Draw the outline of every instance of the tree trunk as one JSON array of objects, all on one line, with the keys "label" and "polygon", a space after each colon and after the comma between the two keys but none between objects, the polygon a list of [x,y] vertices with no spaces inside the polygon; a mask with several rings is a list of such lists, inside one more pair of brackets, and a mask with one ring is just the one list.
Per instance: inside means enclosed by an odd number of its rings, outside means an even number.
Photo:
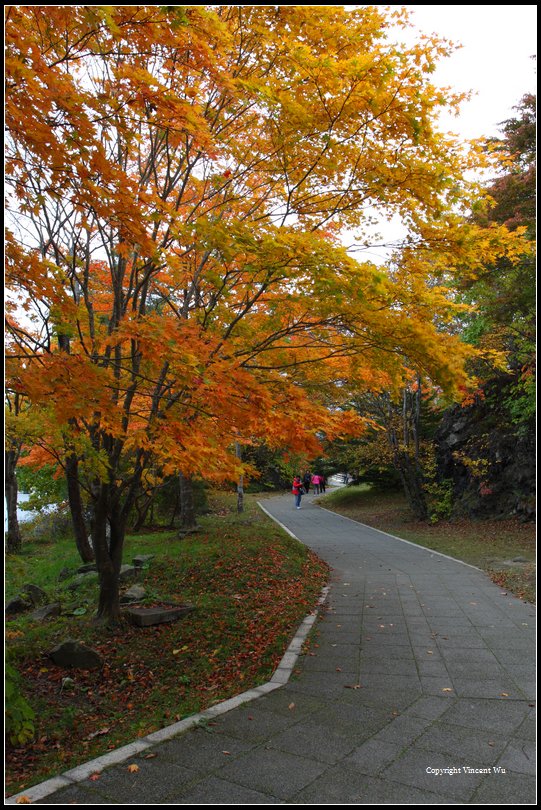
[{"label": "tree trunk", "polygon": [[7,508],[8,526],[6,541],[7,553],[18,553],[21,549],[21,536],[17,513],[17,509],[18,487],[16,473],[16,466],[19,455],[19,451],[15,449],[10,449],[5,452],[5,495]]},{"label": "tree trunk", "polygon": [[[101,484],[101,493],[94,510],[93,531],[93,536],[99,579],[100,588],[97,612],[95,619],[97,623],[104,624],[111,626],[117,624],[120,619],[119,584],[119,575],[122,559],[122,553],[124,538],[124,530],[120,522],[108,521],[108,510],[107,485]],[[111,530],[109,543],[107,539],[107,530],[108,522]]]},{"label": "tree trunk", "polygon": [[[237,488],[237,513],[243,513],[244,509],[244,496],[243,477],[242,473],[239,477]],[[236,446],[236,455],[239,460],[243,459],[242,458],[241,451],[241,446],[237,441]]]},{"label": "tree trunk", "polygon": [[410,456],[406,451],[400,450],[395,450],[394,455],[394,459],[400,475],[406,496],[411,509],[418,518],[423,521],[428,519],[428,509],[422,483],[422,473],[418,464]]},{"label": "tree trunk", "polygon": [[193,489],[191,479],[179,472],[179,490],[181,510],[181,518],[179,531],[179,535],[181,536],[198,530],[193,495]]},{"label": "tree trunk", "polygon": [[140,531],[143,527],[148,513],[154,498],[146,496],[145,503],[140,507],[136,501],[135,506],[137,513],[137,518],[132,527],[134,532]]},{"label": "tree trunk", "polygon": [[75,539],[76,546],[83,562],[87,563],[94,561],[95,555],[88,538],[88,531],[85,522],[78,478],[78,462],[76,456],[72,454],[66,458],[66,475],[68,494],[71,516]]}]

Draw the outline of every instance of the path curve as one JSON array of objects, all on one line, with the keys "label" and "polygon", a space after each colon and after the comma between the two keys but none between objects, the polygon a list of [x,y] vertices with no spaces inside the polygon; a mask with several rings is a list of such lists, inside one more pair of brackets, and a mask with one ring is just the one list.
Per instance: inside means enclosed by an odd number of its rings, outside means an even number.
[{"label": "path curve", "polygon": [[209,724],[154,745],[134,749],[132,761],[139,765],[138,773],[128,773],[126,761],[105,770],[98,780],[67,784],[37,803],[115,804],[420,804],[535,804],[533,702],[535,677],[534,608],[502,590],[478,569],[316,507],[310,495],[303,498],[301,510],[294,509],[291,495],[264,500],[264,510],[329,563],[333,570],[328,602],[311,647],[288,682],[209,720]]}]

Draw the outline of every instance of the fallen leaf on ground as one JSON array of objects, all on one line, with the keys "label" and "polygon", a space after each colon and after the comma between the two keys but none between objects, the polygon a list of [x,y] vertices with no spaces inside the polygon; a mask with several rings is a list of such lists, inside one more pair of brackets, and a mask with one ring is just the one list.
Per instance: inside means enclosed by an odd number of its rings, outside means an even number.
[{"label": "fallen leaf on ground", "polygon": [[89,778],[89,780],[94,781],[96,781],[100,779],[100,773],[93,773]]},{"label": "fallen leaf on ground", "polygon": [[109,727],[95,731],[83,739],[88,740],[90,740],[98,736],[101,736],[106,734],[110,731]]},{"label": "fallen leaf on ground", "polygon": [[139,771],[139,766],[135,764],[130,764],[127,769],[129,773],[135,773]]},{"label": "fallen leaf on ground", "polygon": [[296,706],[296,704],[292,702],[292,703],[289,704],[288,708],[289,710],[293,710]]},{"label": "fallen leaf on ground", "polygon": [[151,753],[144,755],[144,758],[147,759],[151,759],[157,757],[157,754],[155,753]]},{"label": "fallen leaf on ground", "polygon": [[16,803],[24,804],[29,803],[31,803],[31,799],[28,796],[24,795],[22,796],[21,796],[16,799]]},{"label": "fallen leaf on ground", "polygon": [[344,685],[346,689],[347,688],[354,689],[358,689],[362,688],[362,685],[360,684],[354,684],[352,685]]},{"label": "fallen leaf on ground", "polygon": [[442,688],[442,691],[445,692],[451,692],[454,690],[451,688],[445,687],[447,688]]}]

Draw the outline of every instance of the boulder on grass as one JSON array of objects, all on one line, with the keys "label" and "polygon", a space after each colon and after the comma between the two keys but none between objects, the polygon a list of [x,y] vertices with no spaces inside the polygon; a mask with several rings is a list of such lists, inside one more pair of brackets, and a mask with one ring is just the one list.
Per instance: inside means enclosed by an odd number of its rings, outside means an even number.
[{"label": "boulder on grass", "polygon": [[49,656],[57,666],[81,669],[96,669],[103,667],[103,662],[98,653],[81,642],[71,639],[67,639],[52,650],[49,654]]},{"label": "boulder on grass", "polygon": [[147,563],[154,559],[155,554],[149,554],[145,555],[141,554],[134,557],[132,561],[133,565],[137,568],[141,568]]},{"label": "boulder on grass", "polygon": [[22,586],[23,595],[27,596],[32,602],[34,606],[36,606],[43,602],[47,601],[47,595],[45,591],[36,585],[31,583],[28,583]]},{"label": "boulder on grass", "polygon": [[125,564],[121,566],[119,574],[119,582],[127,582],[132,581],[138,577],[140,569],[136,567]]},{"label": "boulder on grass", "polygon": [[132,603],[137,602],[144,598],[146,594],[145,588],[140,585],[135,584],[130,587],[125,593],[120,596],[120,604],[128,604]]},{"label": "boulder on grass", "polygon": [[134,607],[126,610],[126,615],[129,621],[136,626],[143,627],[151,626],[163,623],[167,623],[175,621],[194,611],[195,607],[191,605],[164,605],[157,607]]},{"label": "boulder on grass", "polygon": [[61,607],[60,603],[51,603],[37,609],[30,614],[30,618],[38,620],[43,620],[61,615]]},{"label": "boulder on grass", "polygon": [[32,601],[28,598],[20,594],[8,602],[5,607],[5,613],[7,617],[16,615],[25,612],[34,606]]}]

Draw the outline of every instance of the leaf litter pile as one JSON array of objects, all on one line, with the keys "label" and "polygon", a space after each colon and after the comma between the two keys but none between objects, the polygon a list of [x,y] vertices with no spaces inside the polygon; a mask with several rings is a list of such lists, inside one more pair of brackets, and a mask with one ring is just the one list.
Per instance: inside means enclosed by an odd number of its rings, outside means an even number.
[{"label": "leaf litter pile", "polygon": [[[157,594],[194,605],[196,610],[175,623],[138,628],[124,621],[116,628],[95,627],[87,616],[62,616],[39,625],[27,618],[8,623],[8,644],[22,679],[23,693],[36,713],[36,733],[33,741],[20,747],[8,746],[6,754],[6,786],[10,795],[170,724],[270,679],[303,617],[314,608],[328,574],[327,566],[307,549],[252,512],[249,517],[236,519],[222,510],[222,515],[207,519],[202,533],[189,540],[180,540],[174,535],[159,534],[159,549],[141,584],[155,597],[146,604],[158,603]],[[97,651],[105,663],[100,670],[67,669],[54,665],[47,653],[65,638],[77,638]],[[148,546],[137,546],[138,552],[148,551]]]}]

